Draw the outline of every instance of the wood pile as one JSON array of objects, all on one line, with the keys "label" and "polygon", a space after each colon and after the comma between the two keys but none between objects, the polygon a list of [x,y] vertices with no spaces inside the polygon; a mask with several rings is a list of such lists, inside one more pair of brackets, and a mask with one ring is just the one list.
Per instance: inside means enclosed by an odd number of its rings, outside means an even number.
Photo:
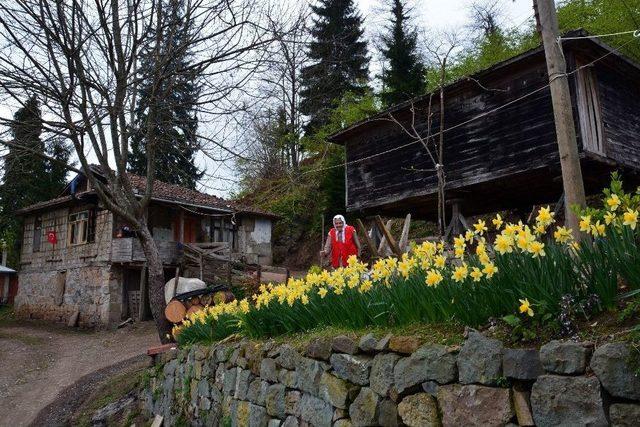
[{"label": "wood pile", "polygon": [[218,287],[204,289],[185,293],[175,296],[167,305],[165,309],[165,316],[171,323],[179,323],[183,321],[187,315],[202,310],[205,306],[209,306],[233,301],[235,298],[232,292],[225,290],[221,290],[219,285]]}]

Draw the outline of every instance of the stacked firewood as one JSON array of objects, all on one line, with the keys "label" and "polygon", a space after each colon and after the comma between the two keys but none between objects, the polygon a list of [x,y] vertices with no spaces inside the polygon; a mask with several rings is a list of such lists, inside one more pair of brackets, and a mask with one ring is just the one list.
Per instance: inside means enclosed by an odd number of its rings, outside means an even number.
[{"label": "stacked firewood", "polygon": [[208,288],[189,292],[177,295],[168,303],[165,309],[165,316],[171,323],[180,323],[190,314],[201,310],[206,306],[210,306],[223,303],[232,302],[235,298],[232,292],[228,290],[219,290],[219,286],[218,289],[214,288]]}]

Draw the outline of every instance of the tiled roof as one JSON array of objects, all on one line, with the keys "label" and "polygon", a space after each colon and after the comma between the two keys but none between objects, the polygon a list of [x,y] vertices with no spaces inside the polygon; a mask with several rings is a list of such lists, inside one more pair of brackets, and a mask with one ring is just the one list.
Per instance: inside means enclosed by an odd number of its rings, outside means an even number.
[{"label": "tiled roof", "polygon": [[[204,193],[177,185],[167,183],[159,180],[154,180],[153,199],[155,200],[216,209],[229,212],[242,213],[247,213],[274,218],[279,217],[271,212],[224,199],[214,195]],[[17,213],[22,214],[69,202],[74,199],[71,195],[64,196],[34,204],[21,209]],[[145,191],[147,182],[146,177],[141,176],[130,173],[126,173],[134,189],[141,193]],[[94,190],[76,193],[76,198],[81,198],[82,195],[95,194]],[[99,168],[94,167],[94,172],[99,174]]]}]

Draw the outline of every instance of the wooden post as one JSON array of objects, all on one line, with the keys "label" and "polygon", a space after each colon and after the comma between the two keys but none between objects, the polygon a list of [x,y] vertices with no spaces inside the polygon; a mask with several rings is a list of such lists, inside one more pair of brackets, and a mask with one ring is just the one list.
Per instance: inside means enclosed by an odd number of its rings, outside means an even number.
[{"label": "wooden post", "polygon": [[[390,255],[388,246],[386,238],[383,233],[380,243],[378,247],[378,253],[382,256]],[[391,220],[388,220],[385,227],[388,229],[390,229],[393,223],[393,219],[389,219]],[[380,229],[381,234],[382,233],[382,229]]]},{"label": "wooden post", "polygon": [[184,243],[184,211],[181,209],[179,213],[179,242]]},{"label": "wooden post", "polygon": [[360,219],[356,219],[356,226],[357,224],[359,230],[364,236],[364,238],[371,251],[371,255],[373,259],[379,258],[379,255],[376,246],[371,237],[367,232],[365,227],[364,226],[364,225]]},{"label": "wooden post", "polygon": [[565,197],[565,219],[567,226],[573,230],[574,234],[578,240],[582,237],[579,229],[577,216],[571,210],[572,206],[577,205],[582,207],[586,205],[585,193],[578,151],[568,80],[566,72],[566,64],[562,49],[554,0],[534,0],[534,6],[538,27],[543,43],[547,65],[555,122],[556,133],[563,181],[563,186]]},{"label": "wooden post", "polygon": [[199,255],[199,264],[200,280],[203,280],[204,274],[204,264],[203,255],[201,252]]},{"label": "wooden post", "polygon": [[411,222],[411,215],[410,213],[406,215],[398,245],[400,250],[404,252],[406,252],[408,243],[410,226]]},{"label": "wooden post", "polygon": [[141,270],[140,281],[140,287],[139,285],[140,293],[140,303],[138,316],[138,320],[143,321],[146,313],[147,293],[147,265],[148,264],[144,263]]},{"label": "wooden post", "polygon": [[395,240],[383,222],[380,216],[376,214],[375,219],[376,223],[382,232],[389,246],[393,252],[396,256],[401,257],[402,253],[399,248]]}]

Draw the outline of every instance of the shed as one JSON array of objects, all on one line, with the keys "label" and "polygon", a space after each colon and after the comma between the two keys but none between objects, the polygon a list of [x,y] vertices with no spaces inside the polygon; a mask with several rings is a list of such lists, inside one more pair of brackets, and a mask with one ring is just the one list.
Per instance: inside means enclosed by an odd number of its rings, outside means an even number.
[{"label": "shed", "polygon": [[[458,199],[465,214],[482,214],[505,209],[529,207],[533,204],[558,201],[562,194],[561,174],[544,50],[538,47],[444,87],[444,165],[447,199]],[[412,119],[419,134],[436,136],[439,132],[439,96],[437,91],[400,104],[346,128],[330,137],[330,141],[345,146],[346,207],[349,212],[398,216],[408,213],[430,220],[437,215],[437,181],[434,165],[421,143],[406,133],[397,122],[410,126]],[[640,162],[640,67],[611,47],[579,30],[567,35],[580,38],[563,42],[568,71],[582,169],[587,192],[599,191],[608,181],[611,170],[622,169],[629,181],[635,181]],[[426,118],[430,110],[433,114],[430,129]]]}]

